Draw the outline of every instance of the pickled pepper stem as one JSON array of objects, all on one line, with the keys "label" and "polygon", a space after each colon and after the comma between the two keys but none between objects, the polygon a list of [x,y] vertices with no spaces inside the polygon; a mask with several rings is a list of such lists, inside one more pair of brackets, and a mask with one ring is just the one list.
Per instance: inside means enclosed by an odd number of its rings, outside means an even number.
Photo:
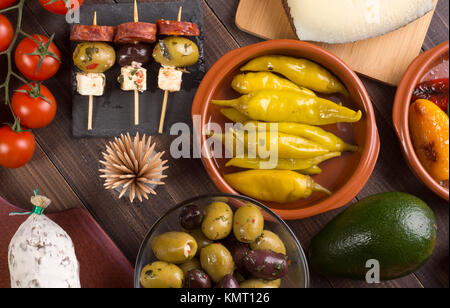
[{"label": "pickled pepper stem", "polygon": [[230,107],[235,108],[239,106],[241,101],[241,98],[236,98],[238,99],[226,100],[212,100],[211,103],[217,106],[226,107]]},{"label": "pickled pepper stem", "polygon": [[321,192],[326,194],[330,196],[332,195],[331,191],[330,191],[319,184],[314,182],[313,181],[312,188],[313,192]]}]

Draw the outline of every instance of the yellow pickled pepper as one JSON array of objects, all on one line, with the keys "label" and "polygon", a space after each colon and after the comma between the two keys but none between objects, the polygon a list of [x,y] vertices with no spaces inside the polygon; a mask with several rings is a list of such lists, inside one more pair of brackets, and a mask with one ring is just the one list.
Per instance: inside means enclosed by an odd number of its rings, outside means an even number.
[{"label": "yellow pickled pepper", "polygon": [[[327,160],[341,156],[341,152],[332,152],[326,154],[311,158],[303,159],[283,158],[279,158],[276,167],[272,169],[281,170],[290,170],[294,171],[303,170],[307,170]],[[247,157],[241,158],[236,157],[228,161],[226,165],[227,167],[232,166],[247,169],[265,169],[268,164],[268,160],[262,160],[258,158],[251,158]]]},{"label": "yellow pickled pepper", "polygon": [[331,196],[330,191],[318,184],[308,175],[303,175],[293,171],[277,170],[252,170],[224,175],[224,178],[229,185],[238,192],[253,198],[265,201],[283,203],[291,202],[310,197],[313,192],[321,192]]},{"label": "yellow pickled pepper", "polygon": [[224,107],[232,107],[254,120],[270,122],[292,122],[313,125],[325,125],[346,122],[350,123],[357,122],[361,119],[362,115],[361,111],[354,111],[348,108],[325,99],[291,91],[260,90],[233,100],[212,100],[213,104]]},{"label": "yellow pickled pepper", "polygon": [[311,61],[305,59],[283,56],[272,56],[264,56],[253,59],[240,70],[243,71],[255,71],[259,72],[263,71],[274,72],[284,76],[299,86],[305,87],[316,92],[327,94],[340,93],[348,97],[348,92],[344,85],[330,72],[320,65]]},{"label": "yellow pickled pepper", "polygon": [[[277,128],[278,132],[297,136],[302,137],[322,145],[331,151],[342,152],[348,151],[353,152],[358,151],[358,147],[345,142],[340,138],[331,133],[326,131],[320,127],[309,125],[297,123],[287,122],[281,122],[277,124]],[[249,121],[245,123],[244,129],[269,130],[271,130],[271,125],[270,123],[254,121]]]},{"label": "yellow pickled pepper", "polygon": [[256,73],[252,73],[240,74],[234,77],[231,85],[233,89],[237,92],[241,94],[249,94],[256,91],[263,90],[278,90],[291,91],[298,92],[314,96],[317,95],[312,91],[303,87],[298,86],[292,82],[286,79],[269,72],[258,72]]},{"label": "yellow pickled pepper", "polygon": [[322,173],[322,169],[320,167],[316,166],[313,166],[307,169],[302,170],[298,170],[296,171],[304,175],[318,175]]},{"label": "yellow pickled pepper", "polygon": [[231,133],[221,134],[214,133],[211,137],[222,142],[228,150],[235,156],[245,153],[236,153],[237,145],[243,145],[245,152],[261,158],[260,147],[268,153],[271,151],[277,150],[278,158],[311,158],[329,153],[330,151],[326,148],[316,143],[301,137],[281,133],[261,132],[248,132],[233,130],[232,131],[233,136],[229,138],[233,140],[233,151],[230,150],[231,145],[226,145],[226,135]]},{"label": "yellow pickled pepper", "polygon": [[240,123],[244,124],[252,119],[244,115],[237,110],[233,108],[221,108],[220,111],[226,118],[236,123]]}]

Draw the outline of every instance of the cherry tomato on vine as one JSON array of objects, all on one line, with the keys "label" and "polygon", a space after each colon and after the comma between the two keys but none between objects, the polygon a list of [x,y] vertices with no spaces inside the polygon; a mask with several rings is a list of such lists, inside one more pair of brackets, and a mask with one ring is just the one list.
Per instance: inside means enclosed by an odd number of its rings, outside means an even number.
[{"label": "cherry tomato on vine", "polygon": [[20,123],[28,128],[36,129],[44,127],[50,124],[53,120],[55,116],[57,108],[56,100],[48,88],[43,85],[31,83],[31,87],[25,84],[18,88],[12,97],[11,106],[16,117],[20,119]]},{"label": "cherry tomato on vine", "polygon": [[1,14],[0,15],[0,52],[7,50],[11,43],[13,39],[14,35],[14,30],[8,18]]},{"label": "cherry tomato on vine", "polygon": [[[71,10],[78,8],[82,5],[84,0],[39,0],[40,4],[48,11],[52,12],[52,13],[64,15],[68,13],[68,9],[70,6]],[[78,1],[78,6],[77,4]]]},{"label": "cherry tomato on vine", "polygon": [[34,154],[36,144],[34,136],[32,132],[28,131],[14,131],[9,125],[5,125],[0,128],[0,166],[11,168],[18,168],[23,166],[27,164],[32,158]]},{"label": "cherry tomato on vine", "polygon": [[18,44],[15,53],[15,62],[17,67],[22,74],[29,79],[35,81],[42,81],[51,78],[59,70],[61,63],[61,55],[59,50],[53,42],[53,35],[50,39],[41,35],[36,34],[25,38]]},{"label": "cherry tomato on vine", "polygon": [[9,7],[16,2],[18,1],[16,0],[0,0],[0,9],[3,9]]}]

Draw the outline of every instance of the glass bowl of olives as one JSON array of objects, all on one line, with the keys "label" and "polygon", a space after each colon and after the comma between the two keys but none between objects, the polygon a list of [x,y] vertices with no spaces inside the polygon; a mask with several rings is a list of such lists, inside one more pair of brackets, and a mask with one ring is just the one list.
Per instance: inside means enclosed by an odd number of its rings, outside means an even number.
[{"label": "glass bowl of olives", "polygon": [[135,288],[309,288],[309,270],[304,252],[297,238],[284,221],[266,206],[248,197],[229,194],[215,194],[190,199],[172,208],[151,227],[140,248],[135,267]]}]

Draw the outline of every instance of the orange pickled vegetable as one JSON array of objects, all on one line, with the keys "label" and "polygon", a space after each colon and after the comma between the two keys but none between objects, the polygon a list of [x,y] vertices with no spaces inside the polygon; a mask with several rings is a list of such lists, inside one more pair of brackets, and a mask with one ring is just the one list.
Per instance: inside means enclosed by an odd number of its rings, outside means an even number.
[{"label": "orange pickled vegetable", "polygon": [[420,99],[413,103],[410,108],[409,115],[409,124],[412,139],[416,153],[423,166],[436,181],[444,181],[449,179],[449,118],[445,112],[441,110],[438,106],[431,101]]}]

